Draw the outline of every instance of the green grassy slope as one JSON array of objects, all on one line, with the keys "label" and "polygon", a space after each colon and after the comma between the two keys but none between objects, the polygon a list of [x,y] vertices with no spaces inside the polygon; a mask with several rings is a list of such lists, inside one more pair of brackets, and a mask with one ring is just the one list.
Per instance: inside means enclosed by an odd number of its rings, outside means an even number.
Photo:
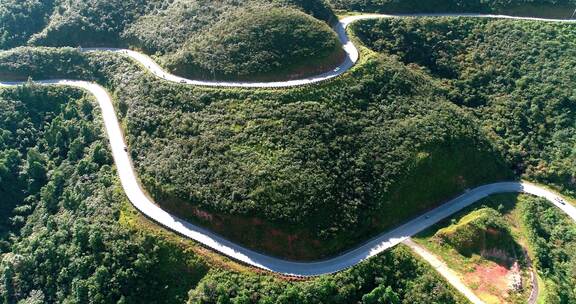
[{"label": "green grassy slope", "polygon": [[[576,293],[573,288],[574,284],[574,266],[576,262],[576,257],[574,249],[576,244],[575,232],[576,226],[571,219],[547,201],[543,199],[525,195],[505,194],[491,196],[474,205],[418,235],[415,239],[439,256],[452,268],[464,276],[471,273],[479,266],[490,265],[492,257],[480,256],[481,252],[476,250],[472,254],[460,253],[458,248],[472,248],[468,245],[481,245],[477,232],[467,238],[466,233],[479,225],[470,225],[483,214],[492,213],[481,222],[499,222],[499,226],[504,225],[504,229],[511,232],[515,246],[520,246],[509,252],[509,257],[521,258],[519,262],[524,268],[529,264],[528,260],[522,256],[523,247],[527,252],[530,260],[539,277],[539,292],[538,303],[570,303],[575,301]],[[447,234],[458,235],[458,242],[451,244],[440,239]],[[530,291],[524,288],[524,296],[510,299],[512,303],[524,303]],[[494,238],[497,248],[511,243]],[[505,262],[495,260],[499,263],[509,267]],[[471,243],[471,239],[478,242]]]},{"label": "green grassy slope", "polygon": [[501,251],[508,256],[515,256],[516,247],[509,228],[499,212],[490,208],[482,208],[474,211],[461,218],[457,223],[439,230],[435,233],[434,237],[439,243],[446,244],[452,247],[461,254],[467,256],[474,254],[481,255],[483,252],[496,249]]}]

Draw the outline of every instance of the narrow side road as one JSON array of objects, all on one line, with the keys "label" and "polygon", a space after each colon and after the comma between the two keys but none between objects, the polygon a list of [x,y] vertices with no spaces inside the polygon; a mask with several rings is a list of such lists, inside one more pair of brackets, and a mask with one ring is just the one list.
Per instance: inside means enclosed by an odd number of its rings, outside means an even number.
[{"label": "narrow side road", "polygon": [[[480,298],[476,296],[472,290],[468,288],[460,278],[460,276],[450,269],[447,264],[423,246],[415,242],[410,237],[402,243],[407,246],[416,254],[426,261],[456,289],[470,301],[475,304],[482,304],[484,303]],[[539,287],[537,278],[537,274],[530,260],[528,267],[530,270],[530,282],[531,292],[527,301],[528,304],[536,304],[539,296]]]},{"label": "narrow side road", "polygon": [[437,258],[434,254],[430,252],[425,248],[416,243],[410,238],[407,238],[403,243],[413,250],[412,251],[426,261],[441,275],[455,288],[462,294],[471,302],[474,304],[484,304],[484,302],[479,298],[461,281],[460,277],[449,268],[444,262]]}]

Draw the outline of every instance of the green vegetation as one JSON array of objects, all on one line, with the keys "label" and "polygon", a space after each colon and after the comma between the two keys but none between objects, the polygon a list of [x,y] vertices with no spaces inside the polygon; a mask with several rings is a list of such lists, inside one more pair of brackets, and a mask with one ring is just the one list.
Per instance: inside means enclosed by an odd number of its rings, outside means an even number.
[{"label": "green vegetation", "polygon": [[[460,275],[465,283],[486,303],[525,303],[532,291],[531,280],[531,272],[538,269],[530,263],[531,248],[527,243],[527,231],[520,210],[528,196],[512,194],[498,194],[487,198],[428,229],[414,238],[418,242],[438,256],[454,271]],[[520,283],[514,290],[510,290],[513,275],[520,279]],[[539,285],[539,299],[542,299],[546,292],[545,286]]]},{"label": "green vegetation", "polygon": [[111,46],[120,45],[119,37],[125,27],[132,23],[140,16],[162,4],[162,0],[98,0],[82,1],[76,0],[72,1],[54,0],[55,4],[48,23],[45,28],[34,34],[28,42],[33,45],[54,46]]},{"label": "green vegetation", "polygon": [[365,304],[388,303],[392,304],[409,303],[446,303],[467,303],[462,297],[454,295],[453,291],[444,284],[438,284],[437,274],[433,274],[423,263],[415,260],[406,248],[397,248],[341,273],[331,276],[326,276],[307,282],[292,284],[264,278],[253,275],[239,275],[228,272],[211,272],[202,280],[197,288],[190,292],[189,304],[204,303],[255,303],[312,304],[330,303],[337,304],[360,303]]},{"label": "green vegetation", "polygon": [[505,154],[507,159],[523,177],[552,185],[571,193],[576,190],[576,167],[573,143],[576,138],[576,120],[574,116],[576,96],[573,89],[576,61],[576,26],[567,24],[457,18],[419,19],[395,19],[363,22],[354,26],[354,30],[368,46],[380,52],[396,56],[404,63],[425,71],[437,80],[444,89],[447,98],[480,119],[493,140]]},{"label": "green vegetation", "polygon": [[449,245],[465,256],[470,256],[474,253],[479,255],[491,250],[500,250],[508,256],[513,256],[516,249],[514,245],[514,241],[505,221],[499,212],[490,208],[483,208],[474,211],[460,219],[459,222],[447,227],[441,229],[436,232],[434,237],[438,242]]},{"label": "green vegetation", "polygon": [[175,52],[183,46],[189,40],[194,38],[198,33],[209,32],[213,25],[221,22],[220,20],[227,12],[232,13],[238,9],[261,6],[270,7],[270,3],[274,4],[273,7],[281,7],[285,5],[296,8],[329,24],[335,23],[336,18],[330,8],[321,0],[276,0],[272,1],[260,0],[241,1],[229,0],[221,1],[197,0],[183,0],[172,2],[139,18],[127,27],[121,35],[122,39],[130,45],[152,54],[170,54]]},{"label": "green vegetation", "polygon": [[[256,0],[242,1],[232,0],[218,1],[196,0],[163,1],[157,0],[103,0],[79,1],[54,0],[46,1],[31,0],[19,1],[10,0],[0,3],[0,50],[25,45],[87,47],[96,46],[119,47],[133,47],[160,56],[160,61],[165,62],[183,75],[210,78],[216,77],[241,79],[288,75],[288,77],[306,76],[335,67],[343,60],[343,54],[335,34],[326,23],[331,24],[337,19],[323,0],[304,1],[300,0]],[[326,22],[322,22],[306,14],[311,15]]]},{"label": "green vegetation", "polygon": [[0,176],[1,180],[0,195],[11,200],[2,202],[0,213],[0,303],[183,303],[189,298],[190,303],[218,303],[230,299],[251,303],[373,303],[383,297],[402,300],[394,303],[464,303],[427,265],[417,260],[404,248],[395,249],[337,275],[325,276],[306,282],[289,282],[267,275],[235,272],[208,265],[204,257],[198,256],[195,247],[186,247],[179,236],[170,236],[137,224],[126,224],[137,212],[130,207],[121,193],[100,123],[101,119],[93,101],[79,90],[53,87],[48,88],[29,84],[22,88],[0,90]]},{"label": "green vegetation", "polygon": [[[132,157],[144,185],[161,206],[258,250],[290,258],[316,258],[333,254],[406,220],[473,186],[514,177],[508,168],[528,178],[552,183],[568,192],[576,191],[573,116],[575,98],[573,89],[576,31],[569,25],[440,18],[370,21],[354,26],[354,30],[367,45],[383,54],[364,51],[361,63],[345,76],[316,86],[282,90],[254,90],[191,88],[159,81],[125,58],[104,53],[84,54],[73,48],[56,49],[22,48],[0,54],[0,77],[12,79],[66,77],[97,81],[111,90],[131,148]],[[2,91],[0,107],[0,194],[11,199],[0,207],[1,293],[8,304],[24,299],[43,302],[83,302],[87,296],[97,302],[183,302],[188,296],[191,303],[217,303],[229,298],[242,302],[312,303],[316,302],[373,303],[385,301],[406,303],[455,302],[452,291],[443,288],[437,277],[399,248],[337,275],[324,277],[307,282],[289,283],[268,276],[222,271],[163,237],[121,224],[121,195],[92,103],[78,91],[66,89],[42,89],[31,85],[23,89]],[[551,302],[566,303],[573,300],[572,231],[552,225],[559,219],[545,212],[545,218],[528,219],[539,265]],[[127,22],[95,28],[84,23],[87,32],[95,31],[96,43],[127,43],[156,51],[167,45],[173,54],[194,37],[165,32],[166,42],[141,29],[144,17],[182,10],[202,8],[177,1],[156,6],[151,4],[131,17],[115,17]],[[70,9],[98,13],[69,0],[45,30],[28,42],[54,41],[75,27]],[[25,41],[30,34],[24,31],[3,41]],[[487,225],[487,217],[481,214],[470,222]],[[215,24],[207,21],[195,31]],[[224,8],[216,15],[225,20]],[[90,17],[76,19],[90,23]],[[540,240],[554,239],[550,245]]]},{"label": "green vegetation", "polygon": [[[101,119],[92,100],[79,91],[62,88],[47,89],[28,84],[26,87],[0,91],[0,171],[2,206],[0,217],[1,232],[0,269],[2,302],[9,304],[22,300],[28,303],[88,303],[113,303],[172,302],[185,300],[187,290],[205,272],[204,267],[193,257],[185,256],[163,240],[134,231],[125,230],[117,224],[119,202],[126,200],[117,189],[117,182],[100,123]],[[190,268],[190,272],[180,273],[165,271],[174,268]]]},{"label": "green vegetation", "polygon": [[531,197],[526,199],[526,203],[520,205],[522,217],[528,231],[528,238],[540,275],[544,278],[547,291],[543,303],[571,303],[576,302],[576,224],[566,215],[544,200]]},{"label": "green vegetation", "polygon": [[[454,19],[411,19],[364,22],[353,28],[367,44],[386,53],[396,54],[405,63],[417,63],[442,84],[436,86],[414,66],[406,68],[391,59],[365,55],[366,61],[351,74],[318,87],[279,91],[255,91],[196,89],[190,90],[152,80],[124,61],[99,55],[87,60],[73,50],[66,51],[79,58],[77,63],[51,59],[68,57],[45,51],[20,50],[0,60],[5,71],[21,70],[23,75],[29,75],[29,70],[40,71],[35,77],[49,76],[56,65],[61,72],[71,68],[70,77],[75,78],[74,64],[84,64],[83,71],[99,71],[84,78],[111,79],[109,85],[118,88],[119,109],[125,117],[140,174],[147,187],[159,202],[193,219],[199,212],[182,208],[182,203],[207,212],[213,217],[197,220],[230,237],[282,255],[311,257],[311,252],[302,252],[297,248],[318,248],[318,241],[328,244],[326,252],[337,252],[339,243],[354,240],[344,232],[353,230],[365,236],[381,231],[475,184],[510,177],[491,173],[501,171],[502,165],[488,166],[484,160],[499,155],[492,148],[482,149],[483,144],[468,144],[457,127],[467,128],[480,123],[520,175],[573,189],[572,141],[574,136],[572,110],[572,70],[574,35],[573,26],[519,22]],[[265,218],[285,233],[275,238],[261,232],[271,227],[259,223]],[[377,189],[345,196],[347,189]],[[442,101],[434,92],[443,94],[461,109]],[[449,134],[454,140],[436,139],[429,134]],[[480,168],[487,171],[478,175],[487,178],[473,178]],[[368,155],[351,162],[351,155]],[[433,197],[421,197],[431,194],[430,188],[438,191]],[[390,208],[399,202],[408,208]],[[341,174],[330,176],[339,165]],[[265,239],[275,239],[275,244],[266,244]],[[234,222],[242,214],[246,221]],[[466,112],[479,117],[478,122]],[[316,134],[327,134],[322,140]],[[362,221],[368,214],[371,221]],[[467,182],[461,185],[460,176]]]},{"label": "green vegetation", "polygon": [[576,6],[576,1],[572,0],[428,0],[424,1],[416,0],[330,0],[334,7],[341,10],[390,13],[503,13],[521,16],[533,16],[559,18],[570,18]]},{"label": "green vegetation", "polygon": [[[510,231],[516,245],[520,245],[526,249],[539,276],[539,303],[573,303],[576,299],[575,281],[576,249],[576,224],[566,215],[544,199],[526,195],[519,195],[508,194],[504,195],[495,195],[488,198],[429,229],[415,239],[440,256],[454,269],[466,276],[479,266],[486,265],[488,259],[494,259],[490,256],[479,258],[479,253],[469,256],[460,254],[458,249],[450,244],[439,240],[437,235],[453,232],[464,232],[463,228],[485,215],[491,214],[485,221],[498,222],[505,224],[506,230]],[[513,257],[523,255],[517,247],[515,255],[509,252],[508,256]],[[463,243],[467,242],[464,238],[467,233],[460,233]],[[517,301],[526,301],[519,297]],[[520,260],[521,264],[529,262]]]},{"label": "green vegetation", "polygon": [[257,6],[234,10],[222,17],[220,21],[196,35],[174,54],[166,58],[168,68],[179,75],[198,79],[256,79],[262,77],[266,79],[281,79],[300,78],[317,74],[338,66],[345,57],[336,33],[327,25],[297,10],[259,5]]},{"label": "green vegetation", "polygon": [[47,23],[54,4],[54,0],[3,0],[0,4],[0,49],[10,48],[24,44],[32,35],[44,28]]},{"label": "green vegetation", "polygon": [[0,66],[12,74],[27,74],[32,66],[37,72],[36,77],[46,77],[53,68],[73,78],[75,69],[94,72],[84,77],[101,81],[113,89],[118,101],[118,109],[125,124],[132,153],[140,178],[153,197],[164,207],[179,215],[200,223],[230,238],[256,249],[282,256],[297,258],[316,258],[336,253],[378,233],[397,225],[471,187],[512,177],[481,129],[472,127],[479,122],[439,96],[441,90],[420,72],[407,69],[395,60],[379,56],[369,56],[361,66],[349,75],[316,87],[287,90],[221,90],[185,87],[160,81],[141,71],[127,60],[107,54],[91,54],[71,63],[55,60],[66,53],[79,54],[74,50],[38,50],[22,49],[0,57]]},{"label": "green vegetation", "polygon": [[[161,83],[145,84],[143,88],[124,86],[117,94],[127,107],[126,124],[140,177],[155,199],[173,212],[198,221],[225,235],[257,249],[292,258],[316,258],[336,253],[358,242],[410,218],[416,213],[426,210],[469,187],[510,177],[505,165],[485,140],[480,129],[469,128],[477,123],[441,98],[435,98],[422,75],[413,73],[382,57],[375,57],[356,73],[317,88],[301,88],[287,91],[183,90],[178,86]],[[428,178],[438,173],[439,179]],[[174,126],[173,121],[183,122]]]}]

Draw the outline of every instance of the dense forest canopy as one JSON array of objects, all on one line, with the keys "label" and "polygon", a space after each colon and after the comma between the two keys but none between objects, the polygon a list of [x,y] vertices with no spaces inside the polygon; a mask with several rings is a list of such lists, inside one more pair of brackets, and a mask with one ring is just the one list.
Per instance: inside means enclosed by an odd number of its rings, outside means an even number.
[{"label": "dense forest canopy", "polygon": [[[186,91],[179,87],[162,83],[143,83],[142,87],[119,85],[117,94],[126,105],[126,119],[137,167],[144,183],[159,202],[183,201],[215,215],[264,219],[280,226],[281,230],[301,237],[272,250],[280,255],[311,255],[310,247],[320,250],[336,252],[341,245],[355,243],[349,233],[363,237],[408,218],[418,210],[423,210],[468,187],[508,177],[505,164],[499,160],[481,130],[469,127],[477,123],[446,101],[436,97],[424,78],[385,58],[378,57],[371,60],[361,71],[322,88],[300,89],[283,92],[266,92],[194,90]],[[251,245],[263,245],[262,250],[271,250],[265,242],[254,242],[253,239],[267,239],[257,226],[237,224],[223,234],[239,231],[233,238],[243,238]],[[422,175],[431,174],[442,165],[444,177],[435,181],[437,190],[409,196],[409,185],[419,184]],[[328,241],[335,247],[310,244],[305,238]],[[427,188],[431,185],[427,182],[420,185]],[[173,211],[185,210],[174,206]],[[480,167],[474,171],[465,168]]]},{"label": "dense forest canopy", "polygon": [[245,303],[371,303],[380,299],[396,299],[402,303],[465,303],[430,268],[410,255],[406,249],[396,249],[337,275],[328,275],[305,282],[291,283],[268,275],[239,273],[211,266],[191,248],[182,247],[180,237],[170,238],[141,226],[138,230],[125,224],[127,202],[119,187],[95,102],[80,91],[73,89],[28,85],[21,88],[0,90],[0,194],[4,199],[0,208],[0,304],[24,303],[186,303],[222,303],[229,300]]},{"label": "dense forest canopy", "polygon": [[170,40],[175,38],[161,35],[162,31],[171,30],[172,35],[181,36],[179,45],[199,30],[217,21],[222,13],[240,7],[258,5],[274,5],[278,7],[293,7],[331,24],[336,20],[328,5],[322,0],[303,1],[299,0],[251,0],[245,1],[229,0],[219,1],[195,0],[173,0],[169,1],[153,0],[92,0],[88,1],[72,0],[24,0],[20,1],[8,0],[0,2],[0,39],[0,48],[8,48],[27,43],[51,46],[73,46],[82,45],[86,46],[106,44],[119,45],[125,44],[123,37],[126,32],[138,37],[141,31],[146,31],[147,24],[153,19],[159,18],[156,29],[163,40]]},{"label": "dense forest canopy", "polygon": [[[343,53],[336,33],[326,24],[294,9],[260,5],[238,9],[225,13],[217,23],[197,34],[174,54],[166,58],[168,68],[177,74],[195,79],[202,78],[206,79],[221,78],[238,79],[266,75],[278,75],[282,78],[301,78],[307,74],[317,74],[328,68],[338,66],[343,60]],[[308,69],[315,66],[319,68],[306,72],[304,66]]]},{"label": "dense forest canopy", "polygon": [[526,203],[521,205],[521,213],[526,226],[528,230],[529,241],[535,255],[535,262],[541,274],[546,280],[546,297],[545,302],[555,304],[576,302],[576,226],[573,220],[553,206],[547,201],[543,199],[530,197],[525,197]]},{"label": "dense forest canopy", "polygon": [[488,20],[445,18],[436,19],[426,18],[422,19],[395,19],[364,22],[355,26],[355,31],[367,45],[381,52],[395,55],[408,64],[417,64],[439,80],[445,87],[446,95],[452,102],[461,106],[479,118],[518,172],[528,178],[547,183],[553,183],[570,191],[576,191],[576,156],[574,146],[576,135],[576,119],[573,114],[576,109],[576,93],[573,88],[576,71],[576,25],[529,22],[512,22],[500,20]]},{"label": "dense forest canopy", "polygon": [[[119,209],[126,198],[116,190],[117,182],[98,112],[92,99],[77,90],[61,88],[45,88],[31,85],[16,89],[0,90],[0,194],[2,201],[0,212],[0,303],[89,303],[123,303],[162,302],[185,301],[187,290],[204,271],[204,266],[195,264],[193,258],[174,251],[174,247],[157,238],[132,231],[118,225]],[[184,268],[187,264],[198,269],[189,273],[168,273],[161,268]]]},{"label": "dense forest canopy", "polygon": [[[227,0],[222,1],[190,0],[165,1],[153,0],[93,0],[89,1],[69,0],[39,1],[35,0],[15,1],[0,2],[0,50],[23,45],[60,46],[83,46],[132,47],[161,56],[161,62],[168,62],[180,75],[203,77],[247,77],[254,78],[263,74],[286,75],[288,71],[296,76],[305,76],[335,67],[342,62],[342,52],[335,34],[330,28],[336,18],[328,5],[322,0],[305,1],[297,0],[251,0],[247,1]],[[291,48],[283,49],[278,46],[279,41]],[[313,62],[318,64],[310,66],[306,64]],[[251,42],[246,47],[242,42]]]},{"label": "dense forest canopy", "polygon": [[25,44],[30,37],[35,33],[39,32],[47,23],[55,2],[51,0],[28,0],[24,1],[20,0],[7,0],[0,2],[0,49],[10,48]]},{"label": "dense forest canopy", "polygon": [[[562,18],[569,18],[572,12],[568,8],[576,6],[576,0],[428,0],[424,1],[418,0],[330,0],[334,7],[338,9],[357,11],[400,13],[444,13],[455,12],[478,13],[516,13],[543,14],[544,12],[537,10],[544,10],[554,8],[561,8],[564,10],[552,10]],[[527,7],[535,9],[527,10],[522,9]]]}]

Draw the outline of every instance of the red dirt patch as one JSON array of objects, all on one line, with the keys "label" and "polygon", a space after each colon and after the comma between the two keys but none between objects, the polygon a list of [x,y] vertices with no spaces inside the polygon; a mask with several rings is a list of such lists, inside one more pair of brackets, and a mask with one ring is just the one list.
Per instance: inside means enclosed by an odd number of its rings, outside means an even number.
[{"label": "red dirt patch", "polygon": [[185,218],[197,224],[207,227],[213,231],[229,239],[232,239],[255,250],[265,252],[273,255],[296,260],[313,260],[319,258],[318,253],[323,251],[322,242],[305,231],[288,231],[261,218],[246,216],[231,216],[212,212],[198,208],[188,203],[183,202],[176,199],[164,199],[161,204],[163,208],[180,217]]},{"label": "red dirt patch", "polygon": [[464,279],[468,286],[473,286],[473,289],[479,294],[486,294],[499,299],[501,303],[506,303],[506,298],[508,294],[509,281],[508,276],[510,271],[506,267],[493,263],[488,263],[490,264],[476,266],[476,271],[466,274]]}]

